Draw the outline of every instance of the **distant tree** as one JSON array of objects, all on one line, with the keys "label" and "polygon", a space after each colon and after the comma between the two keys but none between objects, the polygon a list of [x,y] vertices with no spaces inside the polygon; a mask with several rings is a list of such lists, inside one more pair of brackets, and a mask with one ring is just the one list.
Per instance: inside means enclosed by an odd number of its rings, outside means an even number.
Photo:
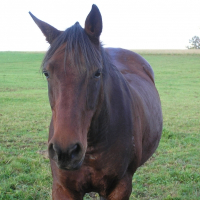
[{"label": "distant tree", "polygon": [[192,44],[186,47],[189,49],[200,49],[200,38],[198,36],[194,36],[194,38],[193,36],[191,40],[189,40],[189,43]]}]

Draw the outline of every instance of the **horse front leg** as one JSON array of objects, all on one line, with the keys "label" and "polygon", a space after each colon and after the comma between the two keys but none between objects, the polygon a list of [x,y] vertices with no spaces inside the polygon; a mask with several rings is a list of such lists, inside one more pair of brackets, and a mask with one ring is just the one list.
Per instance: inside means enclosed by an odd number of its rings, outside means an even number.
[{"label": "horse front leg", "polygon": [[79,193],[73,192],[61,186],[61,185],[54,181],[53,183],[52,194],[52,199],[55,200],[81,200],[83,199],[83,195]]},{"label": "horse front leg", "polygon": [[129,200],[130,194],[131,196],[132,188],[132,175],[126,174],[124,178],[120,180],[118,184],[116,186],[110,193],[109,195],[108,193],[106,200]]}]

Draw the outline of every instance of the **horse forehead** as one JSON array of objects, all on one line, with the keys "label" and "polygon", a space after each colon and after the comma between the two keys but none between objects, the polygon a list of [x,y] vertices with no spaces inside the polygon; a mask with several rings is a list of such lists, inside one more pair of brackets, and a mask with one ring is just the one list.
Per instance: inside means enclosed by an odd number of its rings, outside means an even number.
[{"label": "horse forehead", "polygon": [[79,50],[78,54],[73,48],[69,51],[70,50],[66,50],[66,48],[67,42],[63,44],[55,51],[55,52],[52,56],[49,61],[49,63],[63,65],[65,64],[66,66],[75,68],[77,63],[84,67],[85,65],[85,60],[84,56],[81,52],[81,50]]},{"label": "horse forehead", "polygon": [[87,68],[84,63],[81,66],[81,70],[79,66],[72,65],[70,61],[67,57],[65,59],[64,55],[53,55],[51,59],[44,64],[43,69],[45,71],[50,71],[50,73],[55,75],[51,77],[57,78],[56,79],[57,81],[64,84],[65,83],[77,83],[81,82],[86,79],[87,72]]}]

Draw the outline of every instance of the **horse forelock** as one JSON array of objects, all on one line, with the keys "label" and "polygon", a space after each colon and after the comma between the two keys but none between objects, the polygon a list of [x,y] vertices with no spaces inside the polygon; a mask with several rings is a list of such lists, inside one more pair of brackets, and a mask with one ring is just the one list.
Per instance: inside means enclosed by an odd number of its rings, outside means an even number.
[{"label": "horse forelock", "polygon": [[[64,64],[66,64],[66,59],[68,59],[73,67],[77,67],[80,73],[83,71],[87,70],[87,72],[94,71],[94,69],[99,69],[103,67],[103,63],[106,63],[103,61],[104,57],[103,55],[102,57],[102,49],[103,49],[101,44],[97,45],[92,43],[85,31],[80,25],[77,21],[74,25],[67,29],[60,35],[55,40],[51,45],[44,58],[41,68],[43,69],[48,60],[53,56],[57,50],[59,54],[60,53],[64,51],[64,55],[65,55],[63,59]],[[64,44],[64,48],[60,49],[59,48]]]}]

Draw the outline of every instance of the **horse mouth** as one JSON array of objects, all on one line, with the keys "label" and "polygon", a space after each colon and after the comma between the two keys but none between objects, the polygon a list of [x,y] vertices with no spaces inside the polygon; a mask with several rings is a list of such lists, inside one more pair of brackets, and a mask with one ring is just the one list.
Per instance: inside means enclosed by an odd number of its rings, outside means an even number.
[{"label": "horse mouth", "polygon": [[85,156],[83,156],[80,161],[75,161],[71,163],[66,163],[68,164],[56,162],[57,167],[60,169],[68,171],[74,171],[80,169],[83,163],[84,159]]}]

